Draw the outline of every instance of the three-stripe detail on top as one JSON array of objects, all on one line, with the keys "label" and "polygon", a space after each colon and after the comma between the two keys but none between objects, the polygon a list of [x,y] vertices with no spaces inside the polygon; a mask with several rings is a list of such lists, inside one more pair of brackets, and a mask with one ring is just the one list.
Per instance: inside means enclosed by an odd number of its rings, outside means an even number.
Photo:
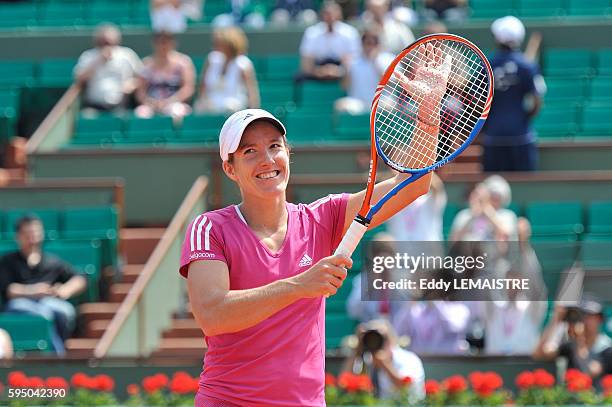
[{"label": "three-stripe detail on top", "polygon": [[[194,221],[191,226],[190,237],[190,247],[191,251],[198,250],[210,250],[210,230],[212,227],[212,222],[207,217],[203,215],[199,215]],[[204,247],[202,247],[202,230],[204,230]]]}]

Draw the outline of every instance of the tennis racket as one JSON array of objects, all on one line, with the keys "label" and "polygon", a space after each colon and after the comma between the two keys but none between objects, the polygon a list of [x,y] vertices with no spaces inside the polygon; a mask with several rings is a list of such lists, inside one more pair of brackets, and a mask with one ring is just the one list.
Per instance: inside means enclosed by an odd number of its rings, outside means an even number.
[{"label": "tennis racket", "polygon": [[[350,257],[366,231],[373,217],[387,201],[405,187],[457,157],[477,136],[488,115],[493,95],[493,75],[490,65],[482,51],[467,39],[451,34],[433,34],[417,40],[398,55],[384,73],[375,92],[370,119],[371,137],[371,158],[365,197],[360,210],[348,229],[335,253]],[[398,171],[412,175],[391,190],[375,204],[371,204],[379,156],[385,164]]]}]

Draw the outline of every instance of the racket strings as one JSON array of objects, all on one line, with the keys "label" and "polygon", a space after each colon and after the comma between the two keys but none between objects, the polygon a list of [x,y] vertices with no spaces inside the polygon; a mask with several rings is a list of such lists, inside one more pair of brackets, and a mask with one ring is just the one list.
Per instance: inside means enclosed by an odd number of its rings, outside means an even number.
[{"label": "racket strings", "polygon": [[[420,169],[430,166],[432,157],[437,161],[447,157],[465,143],[485,108],[487,102],[489,83],[485,65],[477,54],[463,43],[447,40],[434,40],[430,42],[439,50],[439,58],[433,61],[439,68],[448,54],[453,58],[445,92],[441,102],[440,113],[436,112],[430,117],[418,116],[418,107],[424,99],[414,94],[408,95],[397,78],[391,78],[382,91],[377,108],[375,127],[379,146],[387,158],[402,167],[409,169]],[[416,70],[430,65],[431,58],[426,56],[417,48],[405,56],[394,69],[412,81],[417,75]],[[418,121],[429,123],[439,122],[440,130],[438,136],[437,146],[432,148],[432,136],[418,126]],[[421,75],[422,83],[431,90],[440,85],[440,76]]]}]

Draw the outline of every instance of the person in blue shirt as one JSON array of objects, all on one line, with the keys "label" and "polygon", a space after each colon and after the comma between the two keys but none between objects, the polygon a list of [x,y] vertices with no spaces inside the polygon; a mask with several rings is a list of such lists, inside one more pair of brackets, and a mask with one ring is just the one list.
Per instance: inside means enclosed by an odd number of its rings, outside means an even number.
[{"label": "person in blue shirt", "polygon": [[546,86],[540,72],[538,65],[528,60],[520,50],[525,34],[525,29],[519,18],[507,16],[493,21],[491,29],[498,47],[490,60],[494,75],[495,91],[489,116],[482,131],[484,148],[483,161],[484,170],[489,172],[512,171],[532,171],[537,169],[538,154],[535,134],[530,124],[532,119],[538,112],[542,103],[542,97],[546,90]]}]

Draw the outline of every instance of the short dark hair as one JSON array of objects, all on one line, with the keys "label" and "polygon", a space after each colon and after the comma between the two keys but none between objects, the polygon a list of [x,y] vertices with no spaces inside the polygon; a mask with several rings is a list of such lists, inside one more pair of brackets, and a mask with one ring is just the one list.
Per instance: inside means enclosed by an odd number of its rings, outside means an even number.
[{"label": "short dark hair", "polygon": [[22,228],[26,225],[36,222],[39,222],[42,226],[42,222],[40,218],[35,214],[31,213],[32,214],[27,214],[21,217],[16,221],[15,226],[15,232],[20,232]]}]

